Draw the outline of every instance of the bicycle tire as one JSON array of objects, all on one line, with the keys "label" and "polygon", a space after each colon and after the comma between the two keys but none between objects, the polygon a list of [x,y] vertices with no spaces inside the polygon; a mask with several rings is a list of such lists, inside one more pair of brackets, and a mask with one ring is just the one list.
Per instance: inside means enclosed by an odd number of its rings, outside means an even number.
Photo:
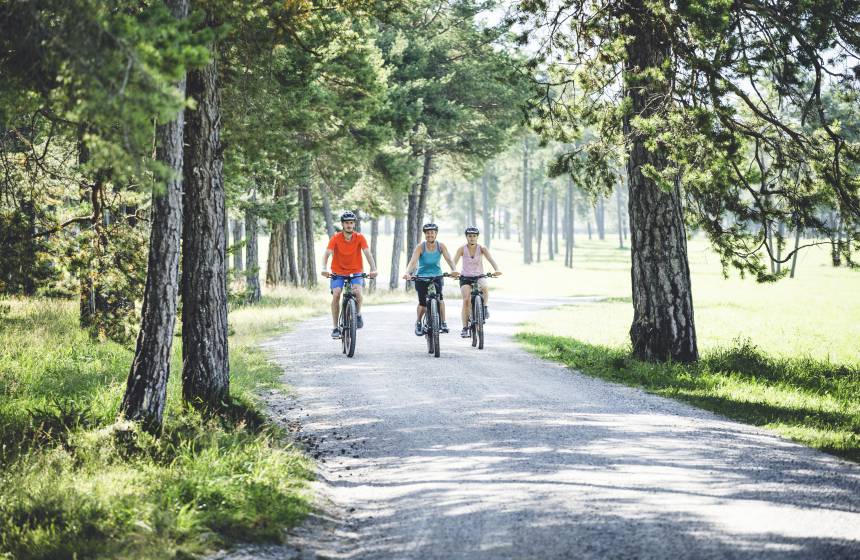
[{"label": "bicycle tire", "polygon": [[477,323],[476,306],[480,297],[481,296],[474,296],[472,299],[472,303],[470,311],[470,321],[469,323],[471,335],[471,344],[473,347],[477,347],[478,339]]},{"label": "bicycle tire", "polygon": [[346,324],[345,318],[346,320],[347,308],[345,300],[341,306],[339,321],[340,336],[342,347],[342,353],[345,354],[347,353],[347,335],[345,326]]},{"label": "bicycle tire", "polygon": [[431,299],[431,334],[433,341],[433,351],[434,357],[438,358],[440,355],[440,348],[439,339],[440,327],[439,304],[436,299]]},{"label": "bicycle tire", "polygon": [[484,348],[484,323],[483,304],[483,300],[481,296],[476,296],[474,305],[475,325],[475,330],[477,337],[477,346],[480,351]]},{"label": "bicycle tire", "polygon": [[357,327],[356,314],[356,305],[354,300],[350,299],[347,305],[347,318],[345,326],[345,330],[348,334],[348,340],[345,345],[347,352],[347,357],[353,357],[355,352],[356,344]]},{"label": "bicycle tire", "polygon": [[432,354],[434,351],[433,339],[432,334],[432,329],[430,328],[429,313],[429,309],[425,314],[422,323],[424,331],[427,344],[427,349],[429,354]]}]

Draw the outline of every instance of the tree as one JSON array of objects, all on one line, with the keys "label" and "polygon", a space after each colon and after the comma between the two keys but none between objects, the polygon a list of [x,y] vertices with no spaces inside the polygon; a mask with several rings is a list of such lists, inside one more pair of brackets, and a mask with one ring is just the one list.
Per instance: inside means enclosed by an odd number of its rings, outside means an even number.
[{"label": "tree", "polygon": [[[634,315],[631,338],[635,356],[650,360],[694,360],[698,357],[686,246],[685,221],[704,229],[726,267],[734,267],[763,281],[776,279],[766,271],[760,255],[768,229],[787,213],[796,212],[813,225],[820,190],[829,191],[850,216],[860,214],[860,181],[847,172],[858,156],[825,113],[820,97],[828,81],[857,79],[848,72],[838,73],[826,61],[856,58],[860,43],[849,22],[857,22],[857,12],[849,2],[825,7],[814,4],[775,5],[765,0],[720,5],[709,1],[647,3],[641,0],[607,0],[596,3],[572,0],[561,3],[558,10],[545,11],[542,3],[522,2],[521,23],[547,27],[552,36],[533,63],[546,65],[544,105],[537,111],[538,130],[565,143],[574,138],[581,123],[595,127],[600,142],[617,146],[622,139],[628,173]],[[758,155],[765,151],[789,173],[778,173],[763,193],[754,188],[743,158],[754,143]],[[765,84],[772,84],[777,102],[796,107],[801,117],[797,122],[779,115],[776,107],[762,95]],[[723,229],[723,216],[729,212],[738,218],[733,227]],[[814,114],[818,124],[811,133],[801,127]],[[763,225],[757,232],[746,229],[748,221]],[[559,52],[564,54],[565,64],[555,64]]]}]

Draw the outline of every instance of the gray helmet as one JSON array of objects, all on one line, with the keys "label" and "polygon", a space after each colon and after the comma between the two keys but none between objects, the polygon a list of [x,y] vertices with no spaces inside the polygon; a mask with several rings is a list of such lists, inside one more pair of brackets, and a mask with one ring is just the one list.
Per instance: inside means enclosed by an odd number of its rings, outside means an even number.
[{"label": "gray helmet", "polygon": [[348,221],[356,221],[357,219],[356,214],[351,211],[346,211],[341,215],[340,220],[341,222]]},{"label": "gray helmet", "polygon": [[437,231],[438,233],[438,226],[434,223],[427,223],[423,225],[422,230],[423,232],[430,231]]},{"label": "gray helmet", "polygon": [[474,226],[470,226],[465,229],[465,233],[466,235],[473,234],[479,235],[479,233],[480,233],[478,228]]}]

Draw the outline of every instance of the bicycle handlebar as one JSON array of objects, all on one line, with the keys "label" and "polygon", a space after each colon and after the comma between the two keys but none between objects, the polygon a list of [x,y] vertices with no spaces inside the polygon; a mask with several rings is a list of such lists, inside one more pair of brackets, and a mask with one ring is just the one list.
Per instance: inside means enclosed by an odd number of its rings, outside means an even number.
[{"label": "bicycle handlebar", "polygon": [[355,273],[348,275],[342,275],[334,273],[330,273],[330,278],[342,278],[346,279],[359,278],[367,278],[369,277],[368,273],[361,272],[363,273]]},{"label": "bicycle handlebar", "polygon": [[496,278],[495,273],[486,273],[476,276],[465,275],[461,275],[461,278]]},{"label": "bicycle handlebar", "polygon": [[444,277],[451,277],[450,273],[443,273],[442,275],[438,276],[423,276],[411,275],[411,279],[414,280],[429,280],[427,281],[434,280],[435,278]]}]

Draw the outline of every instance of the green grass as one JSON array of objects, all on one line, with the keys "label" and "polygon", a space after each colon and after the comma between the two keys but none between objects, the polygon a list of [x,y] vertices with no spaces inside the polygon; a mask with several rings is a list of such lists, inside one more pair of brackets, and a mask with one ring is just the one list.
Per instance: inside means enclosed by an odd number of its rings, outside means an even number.
[{"label": "green grass", "polygon": [[562,362],[589,375],[644,388],[657,394],[676,398],[741,421],[774,429],[780,434],[813,447],[860,461],[860,297],[860,271],[831,267],[826,247],[812,248],[800,254],[796,277],[765,285],[733,275],[725,279],[717,259],[702,238],[688,242],[696,326],[701,362],[695,365],[645,363],[630,358],[629,330],[633,314],[631,301],[629,250],[614,248],[618,240],[597,241],[579,240],[574,256],[574,269],[564,269],[558,261],[527,266],[512,263],[517,274],[526,269],[537,293],[565,295],[592,295],[604,297],[603,301],[578,303],[536,313],[520,330],[520,340],[539,355]]},{"label": "green grass", "polygon": [[231,395],[234,401],[225,415],[207,419],[181,406],[179,338],[176,338],[163,435],[158,439],[115,422],[133,351],[113,342],[95,343],[77,327],[75,303],[53,300],[0,300],[4,310],[0,319],[0,558],[178,558],[200,555],[235,541],[278,540],[310,510],[312,463],[288,441],[284,433],[266,421],[256,393],[261,386],[278,387],[280,372],[255,346],[255,342],[325,308],[325,298],[301,292],[294,298],[268,299],[261,307],[232,309],[230,316]]},{"label": "green grass", "polygon": [[584,343],[571,338],[537,334],[522,333],[517,336],[530,350],[545,358],[561,362],[588,375],[643,388],[660,395],[678,399],[746,423],[769,428],[798,442],[860,462],[860,368],[806,358],[772,358],[747,341],[738,341],[733,347],[705,352],[698,364],[659,364],[644,362],[631,358],[628,349]]}]

